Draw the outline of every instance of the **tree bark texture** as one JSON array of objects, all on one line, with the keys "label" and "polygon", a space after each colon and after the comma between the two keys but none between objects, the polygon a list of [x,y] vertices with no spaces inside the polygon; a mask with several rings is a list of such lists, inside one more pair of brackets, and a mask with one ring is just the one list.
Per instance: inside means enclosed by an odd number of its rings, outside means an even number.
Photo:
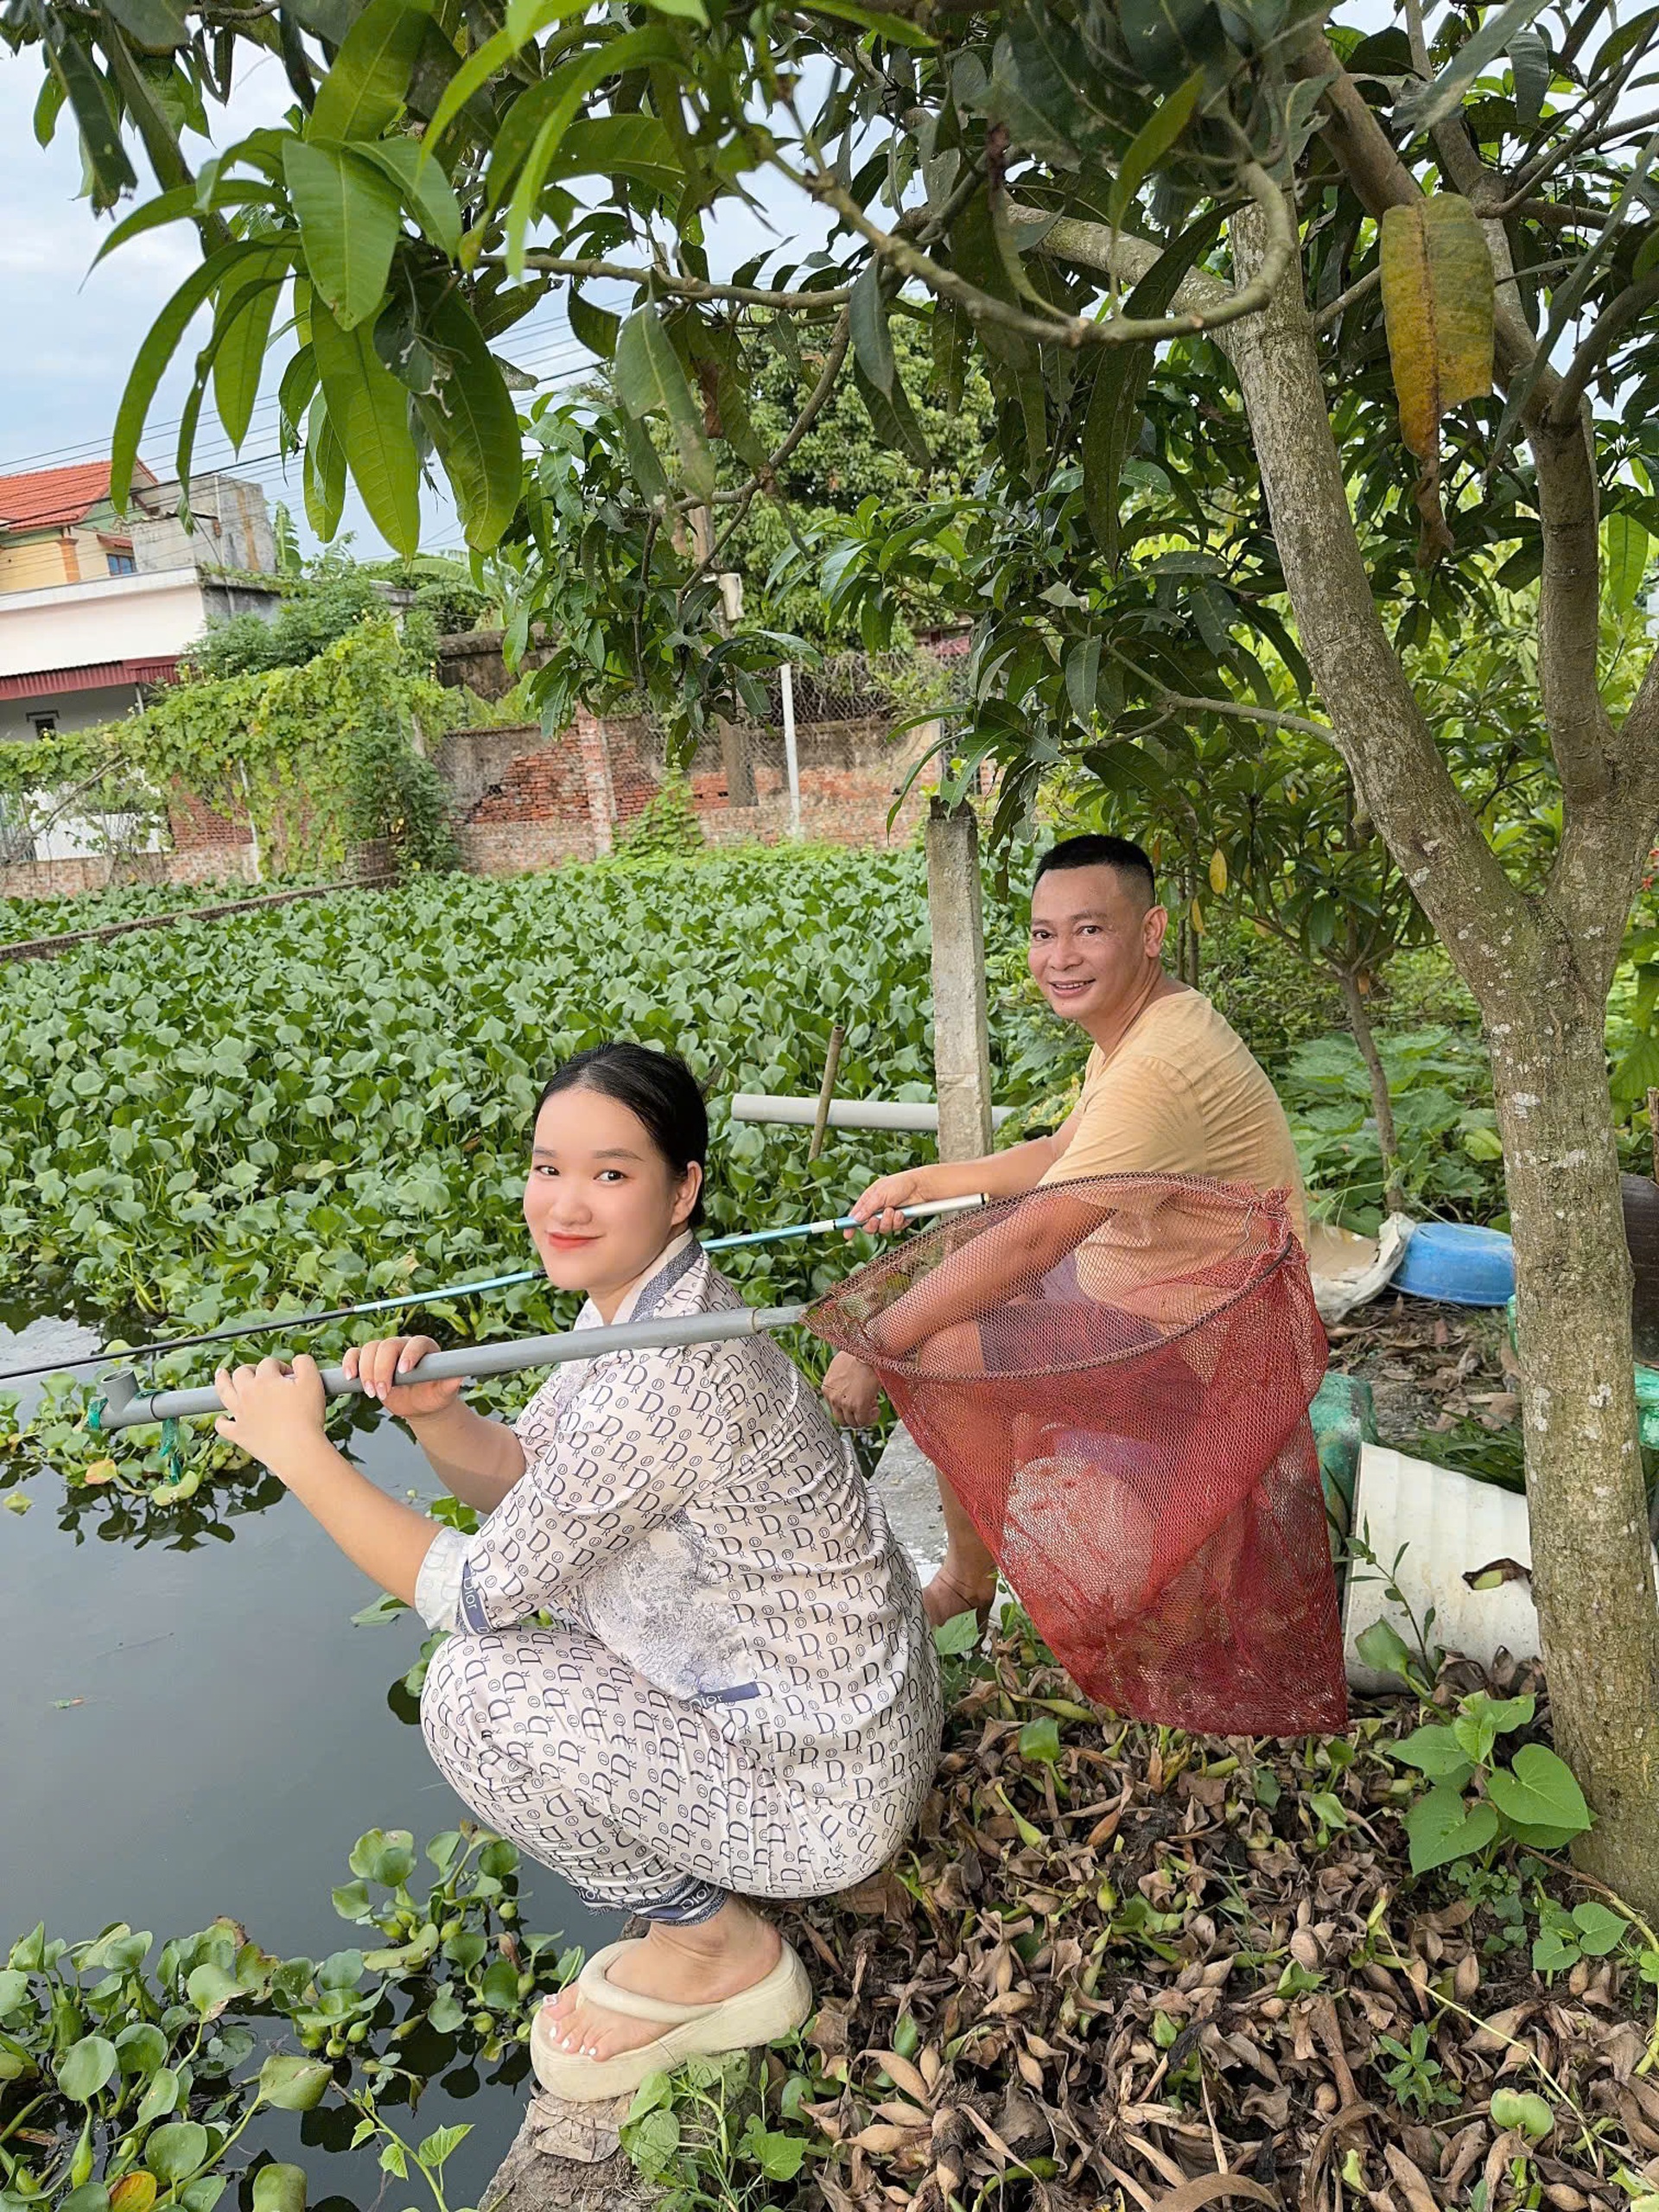
[{"label": "tree bark texture", "polygon": [[[1605,1048],[1605,985],[1628,906],[1630,853],[1651,835],[1652,822],[1606,823],[1595,912],[1588,866],[1570,868],[1571,918],[1515,887],[1497,861],[1457,791],[1375,607],[1331,426],[1299,271],[1293,271],[1265,315],[1226,334],[1248,413],[1299,635],[1363,801],[1482,1009],[1504,1149],[1517,1271],[1517,1349],[1525,1380],[1525,1435],[1535,1589],[1557,1741],[1587,1794],[1597,1823],[1579,1852],[1582,1863],[1643,1911],[1659,1911],[1659,1630],[1633,1398],[1630,1297]],[[1253,222],[1239,216],[1232,233],[1242,274],[1260,259]]]}]

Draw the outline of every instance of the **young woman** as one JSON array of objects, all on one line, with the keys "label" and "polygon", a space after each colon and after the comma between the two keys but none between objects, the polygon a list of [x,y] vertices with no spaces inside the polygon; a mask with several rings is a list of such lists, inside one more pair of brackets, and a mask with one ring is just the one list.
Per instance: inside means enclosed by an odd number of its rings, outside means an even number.
[{"label": "young woman", "polygon": [[[935,1771],[941,1719],[936,1662],[914,1573],[810,1389],[779,1347],[764,1336],[657,1351],[616,1351],[558,1367],[511,1427],[467,1408],[455,1382],[403,1380],[434,1343],[422,1337],[375,1340],[346,1355],[370,1395],[409,1425],[442,1481],[490,1517],[468,1538],[380,1491],[327,1443],[318,1370],[308,1358],[219,1372],[219,1429],[281,1478],[359,1567],[449,1634],[429,1668],[421,1711],[434,1759],[479,1817],[563,1876],[588,1902],[646,1918],[648,1935],[602,1950],[535,2021],[531,2051],[542,2084],[571,2101],[620,2095],[683,2057],[762,2044],[802,2024],[811,2006],[801,1960],[744,1897],[802,1897],[839,1891],[881,1866],[915,1820]],[[708,1126],[700,1091],[682,1061],[632,1044],[584,1052],[555,1073],[538,1107],[523,1209],[550,1282],[588,1294],[578,1328],[738,1308],[741,1302],[696,1243]]]}]

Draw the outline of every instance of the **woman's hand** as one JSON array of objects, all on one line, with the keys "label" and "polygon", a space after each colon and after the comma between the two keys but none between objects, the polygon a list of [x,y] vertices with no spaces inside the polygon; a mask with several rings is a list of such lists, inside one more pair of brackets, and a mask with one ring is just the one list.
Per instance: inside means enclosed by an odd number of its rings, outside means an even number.
[{"label": "woman's hand", "polygon": [[289,1366],[273,1356],[264,1358],[257,1367],[218,1370],[214,1380],[226,1411],[215,1420],[216,1433],[236,1445],[280,1478],[308,1444],[325,1440],[325,1395],[318,1368],[312,1357],[301,1354]]},{"label": "woman's hand", "polygon": [[[930,1196],[927,1168],[918,1168],[881,1178],[871,1185],[849,1209],[864,1230],[880,1234],[897,1234],[906,1224],[901,1208],[925,1203]],[[850,1229],[844,1233],[849,1238],[858,1232]]]},{"label": "woman's hand", "polygon": [[359,1379],[366,1395],[381,1402],[394,1417],[413,1421],[442,1413],[454,1402],[462,1388],[462,1378],[399,1384],[397,1378],[410,1370],[426,1354],[439,1350],[435,1339],[423,1335],[378,1339],[346,1350],[342,1362],[346,1375]]},{"label": "woman's hand", "polygon": [[860,1428],[873,1427],[878,1419],[881,1393],[880,1380],[874,1370],[852,1354],[840,1351],[832,1361],[823,1381],[822,1394],[833,1418],[842,1426]]}]

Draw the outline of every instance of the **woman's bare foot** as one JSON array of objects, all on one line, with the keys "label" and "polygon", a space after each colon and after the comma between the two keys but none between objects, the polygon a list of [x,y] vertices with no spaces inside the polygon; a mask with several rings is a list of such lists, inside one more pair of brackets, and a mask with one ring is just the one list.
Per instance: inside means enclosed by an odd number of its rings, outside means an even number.
[{"label": "woman's bare foot", "polygon": [[[732,1897],[710,1921],[688,1928],[653,1923],[645,1938],[623,1953],[607,1972],[618,1986],[675,2003],[705,2004],[733,1997],[762,1981],[778,1964],[783,1948],[776,1928],[741,1901]],[[614,2013],[593,2003],[573,1985],[544,2005],[544,2026],[556,2049],[600,2059],[609,2058],[658,2039],[664,2031],[664,2024]]]},{"label": "woman's bare foot", "polygon": [[982,1627],[988,1619],[996,1589],[996,1573],[994,1566],[988,1579],[954,1569],[949,1554],[923,1591],[923,1603],[930,1624],[938,1627],[966,1611],[976,1614]]}]

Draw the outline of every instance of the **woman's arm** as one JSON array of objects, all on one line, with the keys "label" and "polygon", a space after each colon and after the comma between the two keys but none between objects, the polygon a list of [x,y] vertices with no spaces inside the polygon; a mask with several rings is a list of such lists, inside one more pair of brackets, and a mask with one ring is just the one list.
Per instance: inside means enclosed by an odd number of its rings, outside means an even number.
[{"label": "woman's arm", "polygon": [[392,1595],[413,1605],[419,1569],[439,1530],[427,1516],[383,1492],[332,1446],[323,1431],[324,1393],[315,1363],[302,1354],[289,1370],[275,1358],[265,1358],[257,1369],[219,1370],[215,1380],[226,1412],[215,1421],[216,1431],[262,1462],[296,1495],[352,1560]]},{"label": "woman's arm", "polygon": [[405,1416],[417,1443],[436,1474],[455,1497],[483,1512],[493,1511],[525,1471],[526,1460],[516,1433],[507,1424],[479,1414],[458,1400],[435,1414]]},{"label": "woman's arm", "polygon": [[425,1382],[417,1380],[419,1363],[438,1346],[429,1336],[376,1339],[346,1351],[345,1372],[359,1379],[365,1394],[410,1427],[435,1473],[461,1501],[486,1512],[493,1511],[524,1471],[525,1459],[512,1428],[470,1409],[461,1402],[461,1379]]}]

